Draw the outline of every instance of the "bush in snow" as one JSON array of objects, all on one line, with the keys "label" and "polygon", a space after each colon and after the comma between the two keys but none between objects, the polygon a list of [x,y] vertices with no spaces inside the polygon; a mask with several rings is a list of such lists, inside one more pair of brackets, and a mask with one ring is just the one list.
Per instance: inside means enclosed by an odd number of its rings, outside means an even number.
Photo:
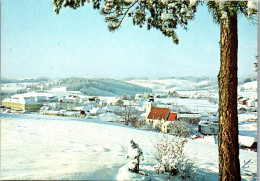
[{"label": "bush in snow", "polygon": [[140,160],[143,160],[143,152],[142,150],[137,143],[132,140],[131,139],[128,145],[128,148],[122,146],[123,151],[125,151],[126,155],[125,154],[126,158],[130,158],[132,160],[127,164],[125,165],[120,168],[116,177],[117,180],[151,180],[150,176],[144,172],[140,171],[139,167],[140,165]]},{"label": "bush in snow", "polygon": [[132,126],[136,128],[143,128],[146,124],[144,119],[143,118],[139,118],[139,119],[135,117],[135,118],[131,120],[131,126]]},{"label": "bush in snow", "polygon": [[139,169],[140,159],[143,160],[143,152],[141,148],[140,148],[138,144],[131,139],[129,143],[127,152],[126,153],[126,158],[128,158],[133,159],[128,163],[128,167],[130,171],[137,173],[139,173]]},{"label": "bush in snow", "polygon": [[194,180],[196,176],[197,171],[194,166],[194,162],[190,159],[184,154],[184,148],[187,142],[186,138],[179,137],[175,137],[169,138],[168,136],[164,135],[162,138],[155,143],[155,148],[156,152],[154,154],[155,158],[159,163],[156,167],[158,174],[160,173],[163,174],[169,179],[174,176],[175,176],[181,179],[188,180]]},{"label": "bush in snow", "polygon": [[179,137],[183,137],[186,138],[190,136],[192,129],[191,125],[188,123],[184,121],[177,121],[173,122],[173,123],[169,125],[168,130],[169,128],[169,134]]}]

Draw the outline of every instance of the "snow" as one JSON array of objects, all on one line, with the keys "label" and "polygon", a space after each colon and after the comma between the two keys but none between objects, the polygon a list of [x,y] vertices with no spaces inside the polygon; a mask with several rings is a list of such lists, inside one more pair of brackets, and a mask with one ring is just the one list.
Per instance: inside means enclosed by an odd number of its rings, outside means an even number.
[{"label": "snow", "polygon": [[[156,174],[153,167],[157,163],[153,157],[154,148],[153,144],[162,134],[154,132],[141,130],[114,123],[86,119],[36,115],[27,115],[1,114],[1,180],[14,179],[18,180],[22,179],[61,180],[115,180],[120,168],[130,161],[124,157],[124,151],[121,146],[126,146],[129,140],[133,139],[139,144],[143,151],[144,161],[142,161],[140,169],[148,172],[151,176],[152,180],[164,180],[166,179]],[[195,159],[196,166],[200,169],[200,175],[210,181],[218,180],[218,145],[193,140],[189,140],[186,150],[186,154],[190,157]],[[246,180],[256,180],[257,172],[257,153],[245,150],[240,150],[240,155],[241,167],[247,161],[251,160],[247,165],[241,169],[242,178]]]},{"label": "snow", "polygon": [[252,82],[248,82],[238,86],[238,90],[239,90],[243,89],[248,91],[252,91],[256,92],[257,90],[257,81],[250,81]]},{"label": "snow", "polygon": [[174,86],[173,90],[178,89],[187,88],[193,84],[194,86],[194,83],[190,81],[186,80],[172,79],[166,79],[162,80],[138,80],[126,81],[126,82],[142,86],[152,88],[153,91],[157,91],[168,92],[169,90],[168,91],[167,87]]},{"label": "snow", "polygon": [[164,20],[173,19],[173,15],[168,13],[161,13],[161,19]]},{"label": "snow", "polygon": [[251,0],[253,1],[248,1],[248,8],[249,10],[253,9],[251,10],[256,10],[257,12],[258,6],[257,2],[259,1],[257,1]]},{"label": "snow", "polygon": [[126,82],[138,85],[145,87],[151,88],[153,91],[154,92],[164,92],[168,93],[170,91],[192,90],[198,90],[199,86],[209,87],[210,88],[206,90],[210,90],[213,88],[210,86],[215,85],[217,85],[217,82],[213,82],[209,80],[202,80],[198,82],[189,80],[174,78],[176,79],[171,79],[153,80],[136,80],[126,81]]},{"label": "snow", "polygon": [[61,97],[65,97],[69,95],[78,95],[86,97],[87,96],[84,96],[81,92],[77,91],[66,91],[66,87],[56,87],[54,88],[50,89],[52,90],[48,90],[48,93],[51,93],[56,96]]},{"label": "snow", "polygon": [[26,85],[32,85],[32,83],[9,83],[7,84],[1,84],[1,90],[2,92],[6,92],[13,93],[17,91],[17,90],[24,89],[28,86]]},{"label": "snow", "polygon": [[239,125],[239,135],[248,136],[254,137],[257,141],[257,122],[249,123],[251,122],[240,122]]},{"label": "snow", "polygon": [[18,97],[14,98],[8,98],[2,101],[5,102],[17,103],[24,104],[39,104],[39,102],[35,101],[34,101],[31,99],[26,99],[22,97]]},{"label": "snow", "polygon": [[150,177],[147,177],[143,175],[134,173],[134,172],[129,171],[129,167],[128,165],[124,165],[124,166],[120,168],[118,173],[116,177],[116,180],[120,180],[124,181],[131,180],[142,180],[147,181],[145,180],[149,181],[150,179]]},{"label": "snow", "polygon": [[254,137],[244,136],[239,135],[239,144],[244,146],[251,147],[255,141],[256,141]]},{"label": "snow", "polygon": [[115,121],[113,122],[118,121],[125,121],[120,117],[115,114],[116,113],[107,112],[102,114],[101,114],[98,116],[99,120],[104,121],[112,122]]},{"label": "snow", "polygon": [[178,118],[199,118],[202,116],[198,113],[190,113],[192,114],[179,113],[178,116]]},{"label": "snow", "polygon": [[187,108],[193,112],[217,112],[218,108],[218,106],[217,104],[213,104],[208,101],[209,100],[194,99],[190,99],[172,98],[155,98],[155,102],[159,102],[167,104],[167,103],[171,103],[173,106],[174,107],[178,107]]},{"label": "snow", "polygon": [[195,6],[196,5],[196,1],[198,0],[190,0],[190,6]]}]

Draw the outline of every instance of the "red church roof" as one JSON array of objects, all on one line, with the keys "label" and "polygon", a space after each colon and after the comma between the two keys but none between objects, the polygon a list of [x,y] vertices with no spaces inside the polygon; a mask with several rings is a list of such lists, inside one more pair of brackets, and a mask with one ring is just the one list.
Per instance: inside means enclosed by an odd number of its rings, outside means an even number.
[{"label": "red church roof", "polygon": [[170,112],[172,113],[169,114],[168,121],[172,121],[177,120],[177,113]]},{"label": "red church roof", "polygon": [[161,120],[163,119],[166,120],[169,113],[170,109],[166,108],[163,108],[153,107],[148,116],[148,119]]}]

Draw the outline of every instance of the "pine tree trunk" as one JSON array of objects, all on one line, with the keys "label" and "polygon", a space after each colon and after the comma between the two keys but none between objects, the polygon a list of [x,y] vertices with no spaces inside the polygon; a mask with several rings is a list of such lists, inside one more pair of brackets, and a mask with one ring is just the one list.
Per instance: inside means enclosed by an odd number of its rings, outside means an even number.
[{"label": "pine tree trunk", "polygon": [[221,55],[220,71],[218,76],[219,92],[219,153],[219,180],[224,181],[222,180],[228,181],[241,180],[240,171],[239,153],[238,134],[238,127],[237,104],[237,86],[238,82],[237,77],[237,58],[238,46],[237,23],[237,15],[233,15],[228,17],[228,19],[221,22],[221,30],[220,49]]}]

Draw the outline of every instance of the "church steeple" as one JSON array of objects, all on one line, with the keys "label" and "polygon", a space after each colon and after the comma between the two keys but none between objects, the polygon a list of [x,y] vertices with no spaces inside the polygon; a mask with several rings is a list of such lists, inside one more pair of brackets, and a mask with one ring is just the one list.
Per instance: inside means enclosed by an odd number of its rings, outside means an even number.
[{"label": "church steeple", "polygon": [[156,107],[157,105],[157,103],[155,103],[154,98],[154,97],[151,93],[146,104],[146,120],[148,116],[153,107]]}]

